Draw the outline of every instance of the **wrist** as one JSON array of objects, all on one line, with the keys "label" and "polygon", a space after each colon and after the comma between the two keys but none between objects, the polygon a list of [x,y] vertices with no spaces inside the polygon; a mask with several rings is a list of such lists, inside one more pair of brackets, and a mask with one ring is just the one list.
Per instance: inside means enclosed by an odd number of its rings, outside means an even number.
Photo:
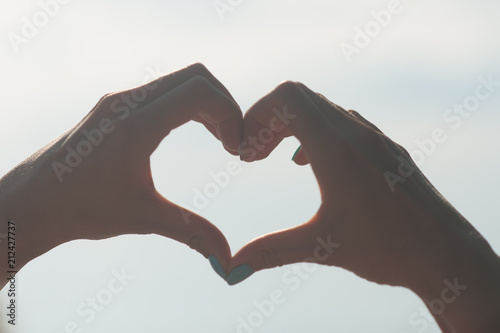
[{"label": "wrist", "polygon": [[414,290],[427,306],[432,315],[440,322],[444,322],[455,332],[500,332],[500,321],[498,317],[500,310],[500,292],[498,284],[500,277],[500,263],[498,257],[490,260],[479,260],[473,264],[465,263],[458,267],[449,268],[449,270],[438,275],[433,282],[429,281],[427,285]]},{"label": "wrist", "polygon": [[446,323],[455,332],[500,332],[500,321],[498,317],[500,310],[500,259],[484,240],[473,237],[463,238],[459,236],[452,241],[445,242],[441,249],[441,253],[436,253],[435,260],[429,257],[429,265],[423,268],[418,280],[409,281],[407,287],[417,294],[424,302],[434,317],[441,323]]},{"label": "wrist", "polygon": [[64,242],[60,236],[58,230],[50,230],[46,223],[47,219],[54,220],[46,212],[50,209],[41,207],[44,203],[37,202],[36,198],[22,182],[11,182],[7,176],[0,180],[0,234],[6,234],[11,238],[7,238],[0,244],[2,257],[0,260],[1,275],[9,276],[8,271],[11,271],[8,257],[12,256],[13,242],[15,240],[15,271],[21,270],[28,262],[45,253]]},{"label": "wrist", "polygon": [[412,206],[412,225],[417,226],[405,241],[405,245],[398,254],[397,264],[392,273],[397,285],[410,289],[422,299],[443,329],[450,328],[451,332],[500,332],[500,321],[498,315],[500,311],[500,260],[488,243],[453,207],[443,200],[436,200],[436,196],[424,196],[423,204]]}]

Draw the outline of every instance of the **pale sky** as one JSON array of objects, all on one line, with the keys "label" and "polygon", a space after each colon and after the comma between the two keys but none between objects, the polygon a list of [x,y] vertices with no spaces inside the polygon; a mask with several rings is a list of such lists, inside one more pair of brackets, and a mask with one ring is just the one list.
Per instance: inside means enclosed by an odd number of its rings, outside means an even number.
[{"label": "pale sky", "polygon": [[[398,11],[373,34],[368,45],[359,49],[348,62],[340,47],[346,43],[355,46],[355,30],[378,25],[371,11],[386,10],[392,1],[284,1],[220,1],[236,5],[219,16],[211,0],[179,1],[70,1],[53,9],[54,15],[29,38],[22,37],[24,26],[43,10],[38,1],[0,0],[0,83],[2,106],[0,113],[0,175],[82,119],[103,94],[139,85],[162,73],[173,71],[195,62],[202,62],[224,83],[244,110],[283,80],[299,80],[346,108],[356,109],[411,152],[421,150],[416,142],[426,140],[437,127],[448,136],[420,166],[434,185],[485,237],[499,253],[500,249],[500,214],[497,207],[500,161],[499,129],[500,86],[466,117],[453,121],[443,118],[454,105],[464,103],[488,76],[500,83],[500,42],[498,38],[500,3],[486,0],[399,1]],[[102,241],[79,241],[63,245],[34,260],[19,273],[19,324],[14,330],[6,325],[4,310],[0,310],[1,332],[62,333],[71,321],[83,332],[248,332],[238,327],[259,317],[257,308],[275,292],[282,293],[281,302],[251,330],[255,332],[384,332],[399,333],[438,332],[422,302],[407,290],[372,284],[340,268],[318,267],[306,277],[296,275],[290,266],[259,272],[238,286],[228,287],[212,270],[207,260],[184,245],[163,237],[130,235]],[[234,252],[258,235],[300,224],[313,215],[319,204],[318,187],[309,167],[299,167],[289,161],[299,142],[290,138],[265,161],[241,165],[242,172],[201,212],[224,232]],[[209,173],[223,170],[228,161],[235,159],[222,150],[219,143],[198,124],[189,124],[171,133],[151,158],[155,185],[164,196],[180,205],[193,206],[194,190],[202,188],[210,180]],[[100,312],[92,311],[85,303],[88,297],[108,294],[110,282],[125,271],[129,278]],[[13,47],[13,34],[26,39],[23,43]],[[3,303],[7,300],[5,289],[0,294]]]}]

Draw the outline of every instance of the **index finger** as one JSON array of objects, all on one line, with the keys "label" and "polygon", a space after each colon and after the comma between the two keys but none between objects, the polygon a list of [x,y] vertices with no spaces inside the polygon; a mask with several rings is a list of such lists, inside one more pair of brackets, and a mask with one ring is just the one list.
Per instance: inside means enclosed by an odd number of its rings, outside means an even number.
[{"label": "index finger", "polygon": [[216,125],[218,136],[228,151],[235,152],[241,139],[242,115],[240,110],[236,103],[213,85],[208,80],[201,76],[196,76],[164,94],[153,102],[135,113],[130,119],[131,125],[142,140],[151,145],[146,149],[150,154],[170,131],[187,122],[201,115]]},{"label": "index finger", "polygon": [[[142,86],[121,92],[106,95],[87,116],[84,120],[100,122],[103,117],[111,118],[115,124],[122,127],[136,128],[138,127],[130,123],[132,118],[140,122],[153,116],[154,112],[149,113],[142,111],[160,108],[160,113],[173,115],[177,109],[173,103],[167,103],[166,96],[171,96],[173,91],[179,91],[178,87],[185,87],[193,82],[195,78],[203,81],[217,92],[217,98],[226,100],[231,106],[232,112],[222,114],[216,110],[212,110],[208,114],[206,109],[196,105],[198,113],[193,113],[188,110],[188,119],[180,115],[176,118],[170,118],[171,126],[168,126],[157,117],[157,119],[166,131],[161,139],[172,129],[192,119],[203,123],[231,154],[237,155],[237,149],[240,139],[242,114],[238,105],[227,89],[212,75],[204,65],[197,63],[160,78]],[[142,132],[150,128],[158,128],[159,124],[153,120],[147,123],[147,127],[137,129]],[[195,91],[185,98],[190,99],[194,102],[199,99]],[[175,125],[177,119],[184,119]]]},{"label": "index finger", "polygon": [[130,96],[132,93],[136,93],[140,90],[146,89],[148,92],[146,97],[142,100],[138,100],[134,101],[139,105],[135,108],[142,108],[159,98],[164,94],[173,89],[186,82],[194,77],[199,76],[203,77],[222,93],[230,99],[236,104],[237,103],[225,86],[207,69],[207,67],[200,63],[194,63],[184,68],[158,78],[141,86],[113,94],[119,97],[126,95]]},{"label": "index finger", "polygon": [[248,162],[262,159],[268,156],[283,139],[290,136],[294,136],[298,138],[307,154],[314,159],[324,158],[324,149],[325,139],[332,135],[333,127],[328,118],[323,113],[321,109],[301,87],[298,83],[288,81],[281,84],[270,93],[262,98],[250,108],[244,116],[243,141],[240,147],[241,158]]}]

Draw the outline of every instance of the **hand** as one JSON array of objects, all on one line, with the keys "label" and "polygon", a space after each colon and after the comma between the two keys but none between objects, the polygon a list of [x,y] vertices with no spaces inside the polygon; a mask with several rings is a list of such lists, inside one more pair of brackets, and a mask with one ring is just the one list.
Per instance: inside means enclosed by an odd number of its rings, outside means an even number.
[{"label": "hand", "polygon": [[[310,164],[319,184],[322,203],[315,217],[300,226],[266,235],[247,244],[230,260],[228,284],[237,284],[258,270],[299,262],[309,261],[342,267],[366,279],[382,284],[407,287],[416,292],[427,303],[442,295],[444,278],[478,288],[460,299],[468,302],[448,306],[447,323],[460,318],[464,332],[485,318],[496,318],[494,312],[500,310],[498,292],[491,293],[485,286],[495,288],[495,279],[500,278],[498,258],[489,245],[469,223],[436,191],[414,163],[408,153],[355,111],[347,111],[299,83],[285,82],[252,106],[244,116],[243,139],[253,137],[269,125],[274,114],[270,110],[286,108],[295,118],[288,123],[286,130],[279,132],[270,143],[260,150],[241,149],[241,158],[246,161],[260,160],[268,156],[284,137],[295,135],[303,145],[293,160],[300,165]],[[471,314],[470,305],[482,309]]]},{"label": "hand", "polygon": [[[0,218],[6,225],[8,220],[15,221],[17,230],[17,270],[30,260],[65,242],[77,239],[102,239],[124,234],[156,234],[171,238],[188,245],[206,257],[213,255],[226,265],[231,257],[230,248],[223,234],[207,220],[175,205],[160,195],[154,187],[150,166],[150,156],[167,134],[175,128],[193,119],[204,124],[222,143],[231,154],[236,155],[241,135],[242,114],[239,107],[226,89],[203,65],[196,64],[138,88],[104,96],[89,114],[76,126],[22,163],[0,181]],[[0,267],[3,273],[8,270]]]}]

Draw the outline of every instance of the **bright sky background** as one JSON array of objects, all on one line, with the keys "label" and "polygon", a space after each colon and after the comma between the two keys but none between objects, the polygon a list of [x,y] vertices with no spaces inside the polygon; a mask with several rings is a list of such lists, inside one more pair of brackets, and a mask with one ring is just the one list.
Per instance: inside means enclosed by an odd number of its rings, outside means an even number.
[{"label": "bright sky background", "polygon": [[[0,0],[0,88],[2,100],[0,115],[0,174],[4,174],[18,163],[82,119],[103,94],[140,85],[152,69],[165,73],[201,61],[225,84],[244,110],[283,80],[299,80],[344,107],[356,109],[411,152],[419,148],[414,141],[427,139],[434,128],[442,128],[449,137],[420,166],[437,188],[457,207],[500,253],[500,214],[497,207],[500,163],[500,139],[499,124],[500,87],[456,130],[442,118],[446,110],[473,95],[480,76],[500,81],[499,2],[490,0],[401,0],[402,10],[349,64],[338,46],[343,42],[353,44],[355,30],[374,20],[370,12],[387,8],[388,1],[266,0],[242,1],[220,19],[211,0],[70,1],[16,53],[8,38],[9,33],[21,34],[24,17],[30,19],[41,10],[38,1]],[[254,332],[377,332],[410,333],[439,331],[421,310],[424,303],[408,291],[367,282],[340,268],[320,267],[301,282],[297,290],[283,280],[292,266],[257,273],[239,286],[228,287],[212,270],[207,260],[184,245],[158,236],[125,236],[103,241],[79,241],[63,245],[29,263],[18,276],[20,293],[17,331],[5,327],[5,314],[1,310],[0,332],[62,333],[67,323],[74,321],[83,332],[237,332],[239,319],[257,318],[255,302],[269,301],[272,290],[282,290],[285,301],[264,318]],[[242,171],[201,213],[223,230],[234,252],[258,235],[300,224],[313,215],[319,204],[319,194],[311,169],[298,167],[290,161],[298,142],[292,138],[278,148],[268,160],[250,165],[241,163]],[[223,170],[231,158],[199,124],[189,124],[173,132],[153,155],[153,170],[156,186],[167,198],[182,205],[193,206],[193,191],[211,181],[208,173]],[[124,271],[135,278],[89,323],[76,311],[79,304],[105,290],[115,271]],[[0,296],[5,303],[5,289]]]}]

